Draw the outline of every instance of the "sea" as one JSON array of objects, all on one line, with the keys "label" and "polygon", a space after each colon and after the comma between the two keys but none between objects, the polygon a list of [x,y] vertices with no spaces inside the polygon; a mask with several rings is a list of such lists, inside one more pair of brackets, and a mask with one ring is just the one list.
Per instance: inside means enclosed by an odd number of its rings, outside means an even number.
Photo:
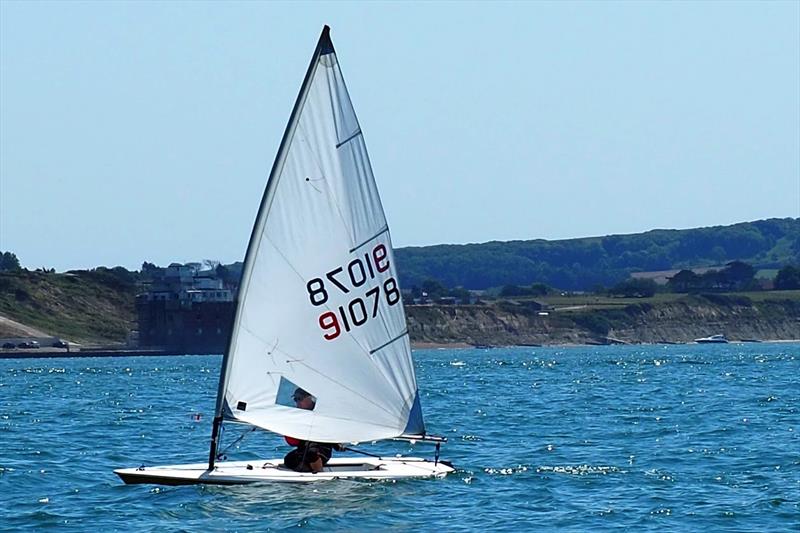
[{"label": "sea", "polygon": [[[266,484],[228,487],[124,485],[113,472],[114,468],[206,461],[221,356],[184,356],[0,360],[0,531],[267,531],[271,530],[510,531],[799,531],[800,519],[800,343],[757,343],[718,345],[665,345],[418,350],[414,353],[427,429],[449,438],[440,453],[458,469],[447,478],[380,482],[342,480],[298,485]],[[236,444],[234,430],[225,436],[229,459],[275,458],[289,451],[278,436],[252,431]],[[390,442],[362,443],[359,448],[370,453],[434,457],[433,445]]]}]

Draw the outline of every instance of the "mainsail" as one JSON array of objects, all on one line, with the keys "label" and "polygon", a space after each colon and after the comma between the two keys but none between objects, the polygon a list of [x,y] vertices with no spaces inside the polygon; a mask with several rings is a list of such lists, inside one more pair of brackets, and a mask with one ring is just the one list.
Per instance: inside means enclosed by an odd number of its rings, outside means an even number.
[{"label": "mainsail", "polygon": [[[404,434],[425,434],[391,241],[362,134],[326,26],[322,33],[292,113],[262,199],[245,260],[232,335],[222,368],[212,449],[216,442],[216,424],[223,418],[249,424],[280,434],[317,442],[353,442],[395,437]],[[317,398],[313,411],[296,408],[290,397],[299,387]]]}]

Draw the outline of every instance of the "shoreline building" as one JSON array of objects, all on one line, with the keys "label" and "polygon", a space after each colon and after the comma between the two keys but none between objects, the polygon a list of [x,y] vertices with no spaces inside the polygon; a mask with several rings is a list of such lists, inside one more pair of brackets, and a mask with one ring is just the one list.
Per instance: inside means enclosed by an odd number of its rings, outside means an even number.
[{"label": "shoreline building", "polygon": [[145,284],[145,290],[136,297],[136,304],[139,328],[139,347],[169,349],[177,353],[222,353],[226,347],[233,320],[235,295],[241,273],[241,263],[204,270],[199,263],[190,263],[183,265],[174,263],[165,268],[155,268],[148,271],[150,278]]}]

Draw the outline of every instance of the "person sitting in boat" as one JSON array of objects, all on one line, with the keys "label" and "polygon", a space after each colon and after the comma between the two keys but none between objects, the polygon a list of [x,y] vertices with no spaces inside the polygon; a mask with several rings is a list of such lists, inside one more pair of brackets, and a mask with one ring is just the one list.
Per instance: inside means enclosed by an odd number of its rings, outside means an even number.
[{"label": "person sitting in boat", "polygon": [[[337,444],[308,442],[285,435],[286,442],[295,448],[284,457],[284,465],[288,468],[300,472],[321,472],[331,457],[334,449],[338,450],[342,448]],[[317,399],[302,388],[297,388],[292,397],[298,409],[313,410]]]}]

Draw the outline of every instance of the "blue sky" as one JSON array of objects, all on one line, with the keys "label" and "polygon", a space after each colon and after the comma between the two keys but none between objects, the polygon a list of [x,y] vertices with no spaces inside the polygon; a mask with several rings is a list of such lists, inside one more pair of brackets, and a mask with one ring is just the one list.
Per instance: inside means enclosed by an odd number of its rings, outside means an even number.
[{"label": "blue sky", "polygon": [[319,32],[327,23],[361,124],[396,246],[522,239],[554,239],[726,224],[765,218],[800,216],[800,2],[633,2],[499,3],[1,2],[0,7],[0,250],[15,251],[24,266],[64,269],[120,265],[138,269],[144,260],[162,264],[209,259],[232,262],[243,257],[264,184]]}]

